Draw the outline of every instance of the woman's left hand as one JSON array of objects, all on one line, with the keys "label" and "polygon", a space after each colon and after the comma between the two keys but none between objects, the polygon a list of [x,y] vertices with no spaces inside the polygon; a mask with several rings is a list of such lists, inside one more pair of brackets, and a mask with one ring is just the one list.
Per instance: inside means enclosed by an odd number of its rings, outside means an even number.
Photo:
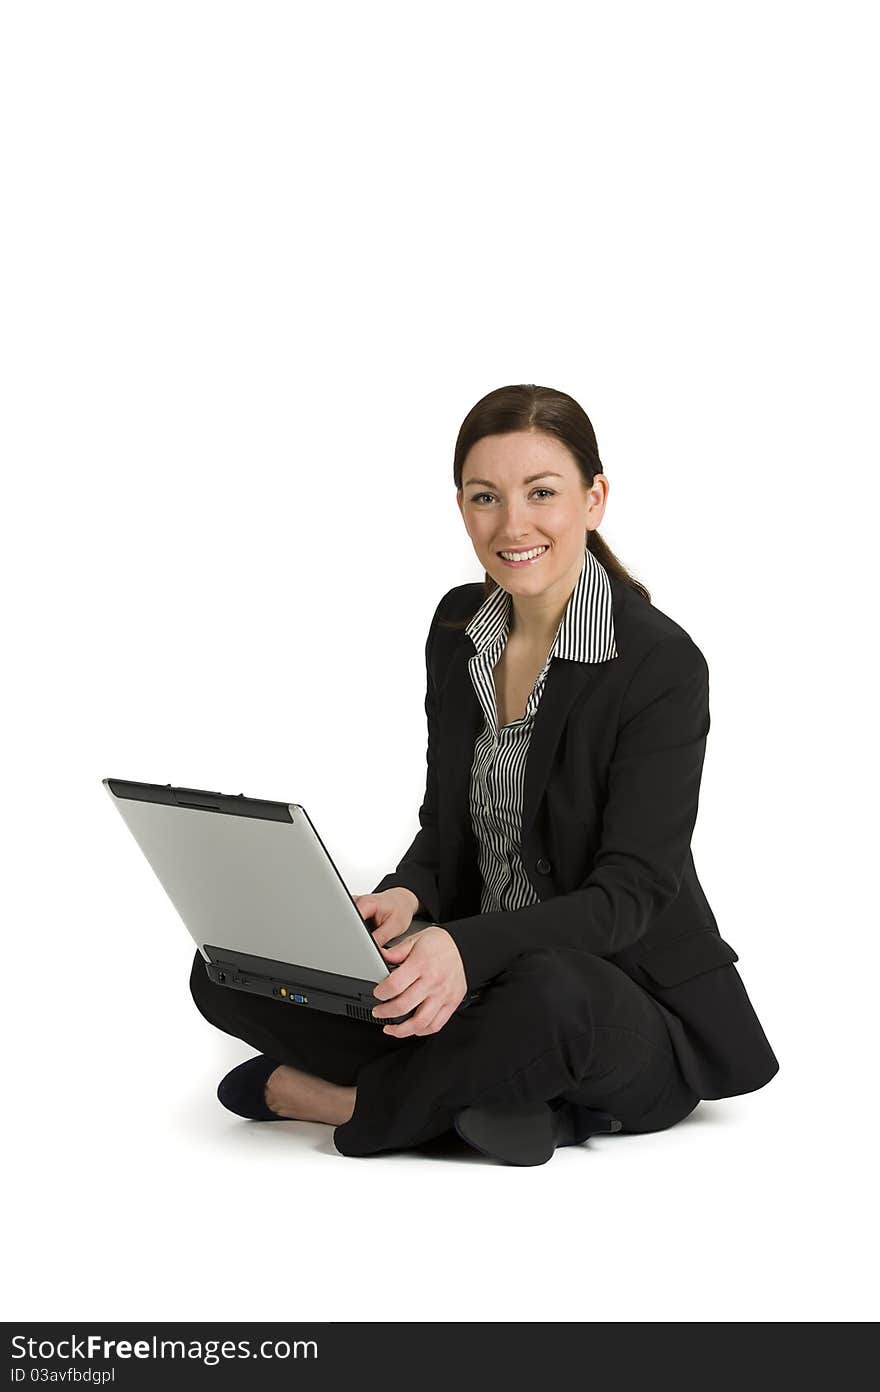
[{"label": "woman's left hand", "polygon": [[394,946],[380,949],[385,960],[394,968],[388,978],[376,984],[374,994],[380,1003],[372,1012],[376,1019],[401,1016],[415,1008],[415,1014],[401,1023],[384,1025],[383,1032],[399,1037],[433,1034],[442,1028],[466,995],[467,984],[462,960],[452,936],[439,925],[429,926]]}]

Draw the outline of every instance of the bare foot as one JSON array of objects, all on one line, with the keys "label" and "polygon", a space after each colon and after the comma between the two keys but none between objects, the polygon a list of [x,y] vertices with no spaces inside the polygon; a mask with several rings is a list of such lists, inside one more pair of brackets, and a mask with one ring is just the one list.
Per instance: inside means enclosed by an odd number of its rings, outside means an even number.
[{"label": "bare foot", "polygon": [[267,1106],[281,1116],[291,1119],[321,1122],[336,1126],[349,1120],[355,1109],[356,1087],[339,1086],[291,1066],[279,1065],[268,1078],[265,1086],[264,1097]]}]

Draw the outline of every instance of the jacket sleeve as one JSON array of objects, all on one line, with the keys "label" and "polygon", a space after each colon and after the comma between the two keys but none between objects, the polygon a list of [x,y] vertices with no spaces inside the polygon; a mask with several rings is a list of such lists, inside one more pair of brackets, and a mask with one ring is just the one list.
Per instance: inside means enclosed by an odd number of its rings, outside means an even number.
[{"label": "jacket sleeve", "polygon": [[697,814],[700,783],[710,719],[708,669],[703,655],[689,637],[677,635],[657,643],[644,658],[630,680],[621,703],[618,733],[609,772],[600,843],[587,878],[573,891],[512,911],[489,912],[442,923],[460,950],[469,989],[475,989],[502,970],[521,952],[544,947],[577,948],[606,958],[634,944],[679,891]]},{"label": "jacket sleeve", "polygon": [[440,911],[439,896],[439,858],[437,778],[436,773],[437,746],[436,692],[432,669],[433,646],[437,623],[446,596],[436,609],[429,631],[425,647],[425,656],[427,675],[425,704],[428,738],[426,759],[427,771],[425,795],[418,813],[420,829],[393,872],[385,876],[374,889],[373,894],[398,886],[405,886],[418,896],[419,902],[417,913],[436,921]]}]

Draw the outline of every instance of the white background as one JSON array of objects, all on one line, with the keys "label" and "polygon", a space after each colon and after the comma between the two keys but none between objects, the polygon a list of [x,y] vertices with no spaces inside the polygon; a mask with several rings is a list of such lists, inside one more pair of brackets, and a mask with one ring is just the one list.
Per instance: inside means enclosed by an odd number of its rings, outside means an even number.
[{"label": "white background", "polygon": [[[50,3],[6,3],[0,38],[3,220],[4,965],[7,1317],[16,1319],[855,1320],[872,1318],[876,1080],[875,653],[877,378],[876,52],[869,4],[494,4]],[[188,995],[192,941],[101,786],[106,775],[304,802],[354,894],[372,889],[413,838],[424,779],[424,639],[436,602],[450,586],[483,578],[455,505],[451,453],[462,417],[488,390],[526,380],[573,394],[591,416],[611,490],[602,535],[709,660],[712,720],[693,852],[701,880],[782,1067],[762,1091],[702,1106],[669,1132],[599,1138],[532,1169],[408,1152],[357,1160],[338,1155],[325,1125],[243,1123],[216,1102],[217,1080],[254,1051],[206,1023]]]}]

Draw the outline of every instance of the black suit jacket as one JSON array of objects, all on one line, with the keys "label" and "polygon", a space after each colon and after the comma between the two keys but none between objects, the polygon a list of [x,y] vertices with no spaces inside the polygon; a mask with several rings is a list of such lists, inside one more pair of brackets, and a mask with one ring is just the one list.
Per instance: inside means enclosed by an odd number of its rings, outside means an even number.
[{"label": "black suit jacket", "polygon": [[426,644],[428,745],[426,792],[419,814],[420,830],[395,869],[381,880],[374,892],[402,884],[418,895],[421,911],[448,930],[458,946],[470,990],[486,983],[522,952],[548,946],[580,949],[615,963],[654,998],[663,1011],[683,1074],[700,1097],[710,1099],[747,1093],[768,1083],[779,1066],[734,964],[739,955],[722,937],[696,873],[691,848],[709,720],[709,672],[703,655],[684,629],[629,587],[610,576],[617,657],[597,664],[553,658],[536,713],[525,772],[521,843],[523,864],[540,902],[511,912],[480,913],[481,882],[469,809],[469,785],[475,740],[483,718],[467,665],[476,648],[468,635],[439,627],[438,619],[472,617],[482,600],[482,583],[459,586],[445,594],[434,614]]}]

